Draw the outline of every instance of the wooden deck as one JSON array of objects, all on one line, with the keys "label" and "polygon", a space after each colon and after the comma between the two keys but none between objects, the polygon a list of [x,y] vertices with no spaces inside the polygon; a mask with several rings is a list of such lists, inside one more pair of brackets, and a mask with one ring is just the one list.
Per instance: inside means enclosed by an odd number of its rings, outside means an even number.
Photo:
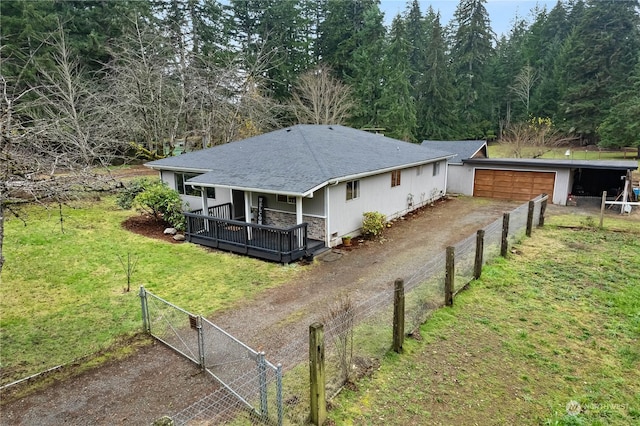
[{"label": "wooden deck", "polygon": [[[231,211],[230,206],[222,205],[209,208],[209,215],[204,216],[201,210],[185,214],[187,225],[185,236],[188,241],[205,246],[276,262],[289,263],[304,257],[312,257],[315,250],[323,248],[325,244],[321,241],[307,239],[307,224],[305,223],[288,228],[279,228],[228,219]],[[221,217],[213,217],[217,212]]]}]

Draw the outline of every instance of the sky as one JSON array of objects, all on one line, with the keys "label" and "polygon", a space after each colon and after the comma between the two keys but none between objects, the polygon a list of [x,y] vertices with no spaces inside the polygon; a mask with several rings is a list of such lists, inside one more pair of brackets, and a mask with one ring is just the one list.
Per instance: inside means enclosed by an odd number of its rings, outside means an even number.
[{"label": "sky", "polygon": [[[508,34],[511,27],[516,16],[525,18],[530,17],[530,12],[537,4],[541,7],[546,6],[548,11],[552,9],[558,0],[487,0],[485,6],[489,14],[492,28],[499,38],[501,34]],[[420,9],[423,14],[428,10],[429,5],[433,6],[434,10],[440,11],[441,17],[441,24],[445,27],[452,19],[459,0],[419,0],[420,5]],[[385,21],[388,26],[396,15],[405,13],[407,6],[412,0],[381,0],[380,8],[385,14]]]}]

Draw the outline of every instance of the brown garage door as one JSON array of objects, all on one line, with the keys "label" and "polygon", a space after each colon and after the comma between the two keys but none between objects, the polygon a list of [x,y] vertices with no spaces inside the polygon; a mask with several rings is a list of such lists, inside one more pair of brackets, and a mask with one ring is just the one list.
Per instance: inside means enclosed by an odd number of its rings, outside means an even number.
[{"label": "brown garage door", "polygon": [[538,172],[476,169],[474,181],[474,196],[513,200],[520,200],[524,201],[529,200],[542,193],[552,195],[555,181],[555,173],[551,172]]}]

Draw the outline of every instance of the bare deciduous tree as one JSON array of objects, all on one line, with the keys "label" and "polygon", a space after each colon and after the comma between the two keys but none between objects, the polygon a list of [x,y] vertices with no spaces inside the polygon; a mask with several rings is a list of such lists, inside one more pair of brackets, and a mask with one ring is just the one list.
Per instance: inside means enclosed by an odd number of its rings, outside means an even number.
[{"label": "bare deciduous tree", "polygon": [[510,88],[511,90],[516,96],[525,106],[527,115],[529,114],[531,92],[535,83],[538,79],[538,74],[534,68],[528,65],[526,65],[515,78],[515,82]]},{"label": "bare deciduous tree", "polygon": [[19,216],[18,206],[25,203],[52,201],[62,203],[74,197],[80,190],[103,190],[115,184],[108,173],[96,173],[96,167],[108,165],[121,148],[110,124],[110,109],[106,108],[93,88],[97,86],[86,82],[71,55],[64,36],[64,32],[61,28],[50,41],[55,49],[52,68],[38,70],[42,83],[22,90],[19,81],[8,81],[4,76],[0,76],[1,103],[0,136],[0,272],[3,265],[4,220],[8,212]]},{"label": "bare deciduous tree", "polygon": [[332,71],[329,67],[323,65],[307,72],[300,77],[296,85],[293,95],[293,107],[299,123],[322,124],[343,124],[349,116],[354,104],[349,86],[345,85],[332,75]]},{"label": "bare deciduous tree", "polygon": [[512,123],[505,128],[503,135],[499,142],[507,148],[510,155],[516,158],[537,158],[554,148],[568,144],[576,138],[563,136],[554,126],[549,118],[533,118],[526,122]]}]

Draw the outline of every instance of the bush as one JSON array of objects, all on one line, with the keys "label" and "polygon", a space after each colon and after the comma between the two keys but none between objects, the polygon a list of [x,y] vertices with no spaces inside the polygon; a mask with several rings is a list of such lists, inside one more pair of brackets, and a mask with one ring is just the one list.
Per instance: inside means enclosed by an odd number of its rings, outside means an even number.
[{"label": "bush", "polygon": [[386,216],[379,212],[364,212],[363,215],[363,223],[362,228],[364,236],[375,237],[380,236],[386,225]]},{"label": "bush", "polygon": [[128,184],[125,184],[124,189],[121,190],[117,196],[116,202],[119,207],[126,210],[131,209],[133,206],[134,200],[138,194],[142,192],[147,188],[160,182],[156,179],[146,178],[140,178],[132,181]]},{"label": "bush", "polygon": [[176,229],[183,230],[186,224],[182,209],[182,201],[177,191],[170,188],[163,182],[157,182],[147,187],[134,198],[133,205],[140,210],[149,213],[159,220],[163,219]]}]

